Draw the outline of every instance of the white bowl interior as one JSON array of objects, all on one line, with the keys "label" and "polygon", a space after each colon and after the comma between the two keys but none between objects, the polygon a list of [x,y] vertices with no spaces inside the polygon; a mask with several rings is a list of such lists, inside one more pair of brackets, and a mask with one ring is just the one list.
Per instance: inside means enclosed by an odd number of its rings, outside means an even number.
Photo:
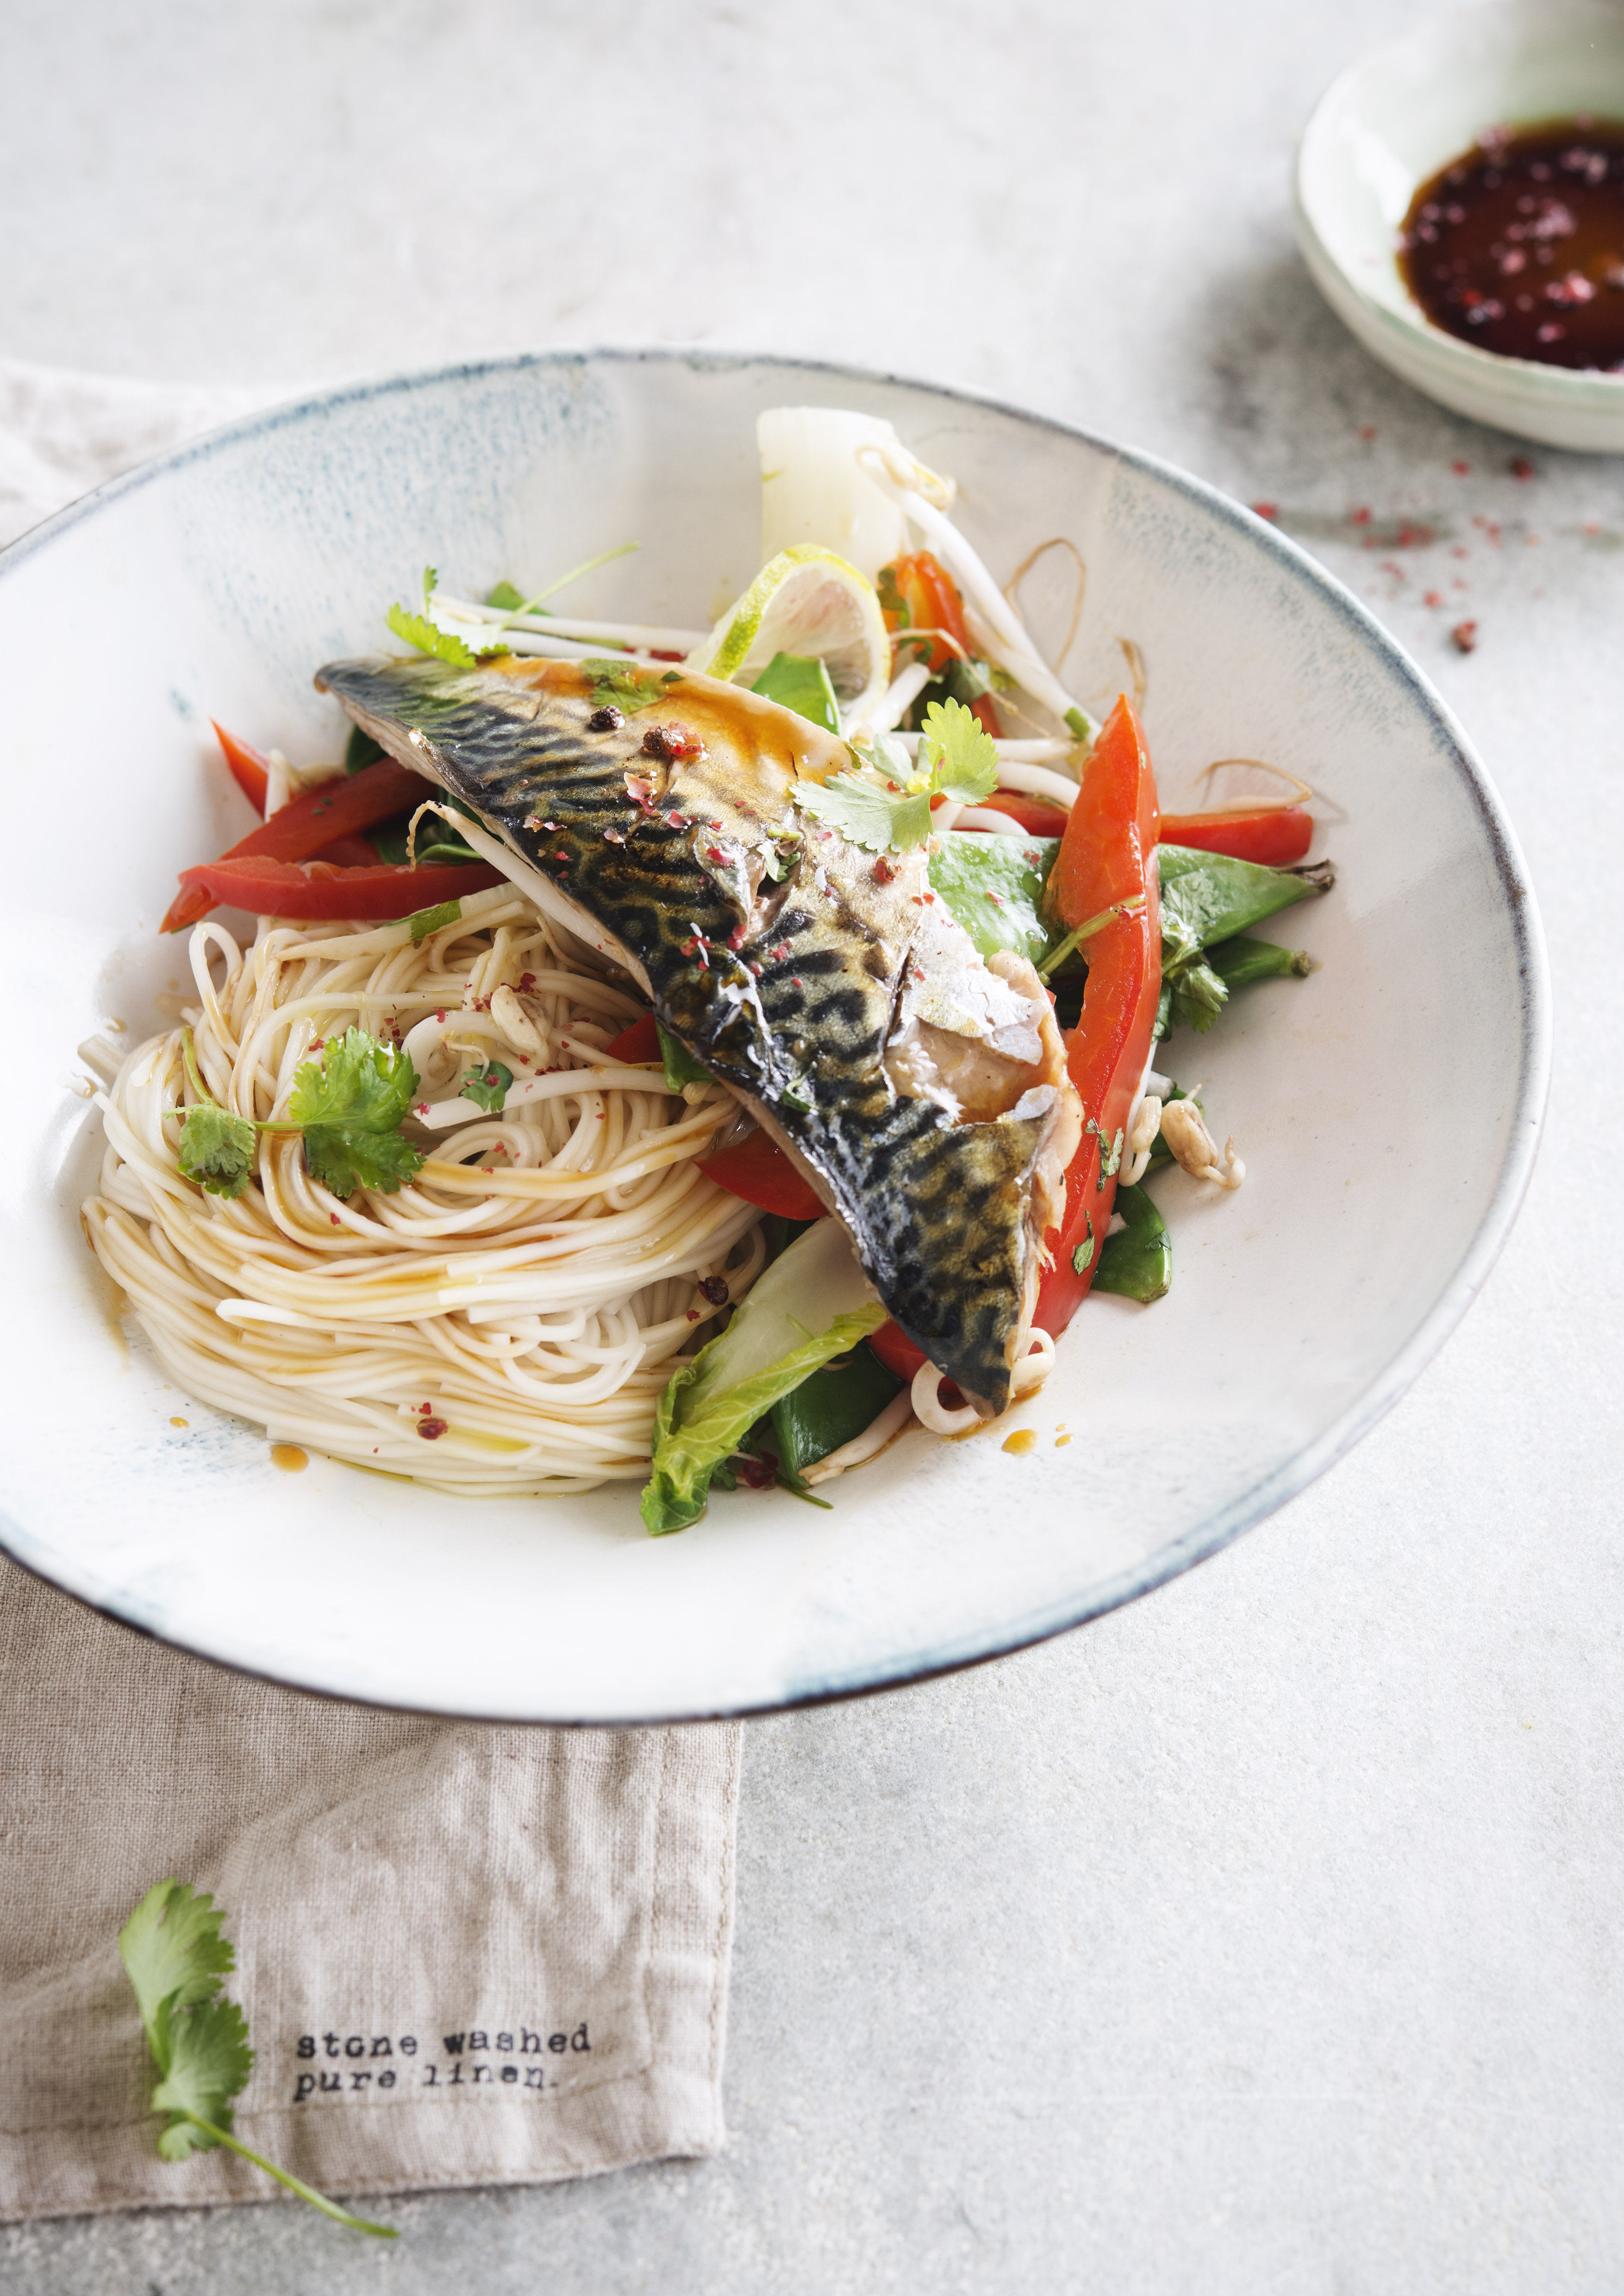
[{"label": "white bowl interior", "polygon": [[[558,355],[346,392],[243,424],[108,490],[0,560],[0,642],[8,667],[12,805],[49,791],[73,835],[73,867],[42,862],[12,918],[18,969],[0,1185],[12,1459],[1,1537],[19,1560],[141,1627],[238,1666],[344,1695],[462,1714],[589,1721],[712,1714],[864,1687],[1011,1647],[1125,1599],[1206,1553],[1299,1487],[1392,1398],[1459,1313],[1509,1225],[1530,1162],[1545,1084],[1543,976],[1531,899],[1507,829],[1459,734],[1422,677],[1353,601],[1284,539],[1193,480],[1032,418],[922,388],[746,358]],[[75,1045],[111,1015],[144,1034],[185,952],[154,935],[177,867],[247,825],[214,756],[209,718],[304,757],[340,739],[336,712],[309,684],[317,662],[384,643],[381,612],[431,558],[459,589],[540,578],[626,537],[644,545],[582,587],[579,610],[701,621],[753,571],[758,520],[754,414],[783,401],[872,407],[962,485],[962,517],[1001,577],[1050,534],[1074,537],[1089,565],[1087,614],[1069,674],[1088,697],[1107,700],[1122,677],[1119,633],[1137,640],[1151,669],[1146,718],[1165,795],[1177,799],[1212,758],[1250,754],[1300,773],[1319,792],[1340,885],[1276,922],[1321,961],[1308,980],[1252,989],[1211,1039],[1176,1038],[1168,1061],[1236,1135],[1252,1177],[1226,1201],[1173,1174],[1158,1193],[1174,1233],[1176,1285],[1153,1310],[1102,1298],[1084,1308],[1043,1397],[1017,1414],[1043,1438],[1030,1456],[911,1435],[817,1513],[781,1494],[718,1500],[701,1527],[659,1542],[641,1532],[634,1484],[573,1500],[465,1503],[317,1459],[295,1480],[273,1468],[264,1435],[176,1393],[117,1320],[77,1220],[101,1157],[99,1118],[72,1090]]]}]

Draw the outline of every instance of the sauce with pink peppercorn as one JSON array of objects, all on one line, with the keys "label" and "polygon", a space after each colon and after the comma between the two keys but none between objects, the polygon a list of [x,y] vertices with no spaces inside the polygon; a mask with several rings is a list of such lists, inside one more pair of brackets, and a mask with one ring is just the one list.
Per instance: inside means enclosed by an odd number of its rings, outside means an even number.
[{"label": "sauce with pink peppercorn", "polygon": [[1580,117],[1486,131],[1480,142],[1419,186],[1403,226],[1398,267],[1411,292],[1432,324],[1486,351],[1569,367],[1624,373],[1624,123]]}]

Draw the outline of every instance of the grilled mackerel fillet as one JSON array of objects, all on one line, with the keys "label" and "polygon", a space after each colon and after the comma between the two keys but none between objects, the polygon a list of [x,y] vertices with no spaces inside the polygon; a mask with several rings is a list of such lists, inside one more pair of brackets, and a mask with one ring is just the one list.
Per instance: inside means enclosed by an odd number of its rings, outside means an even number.
[{"label": "grilled mackerel fillet", "polygon": [[864,1268],[896,1322],[984,1415],[1003,1411],[1029,1331],[1046,1227],[1055,1224],[1081,1121],[1048,998],[1029,964],[1005,954],[987,964],[930,889],[924,850],[881,857],[847,841],[796,808],[796,784],[850,763],[846,745],[775,703],[700,675],[610,664],[516,661],[471,670],[424,658],[332,662],[316,678],[387,751],[440,783],[526,868],[513,872],[543,906],[640,981],[665,1027],[746,1101],[849,1230]]}]

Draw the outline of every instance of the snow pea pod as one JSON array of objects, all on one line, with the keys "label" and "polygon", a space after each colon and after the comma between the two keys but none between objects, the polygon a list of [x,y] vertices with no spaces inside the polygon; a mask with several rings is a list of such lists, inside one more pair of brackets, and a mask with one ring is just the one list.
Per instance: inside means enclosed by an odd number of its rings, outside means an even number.
[{"label": "snow pea pod", "polygon": [[1121,1230],[1108,1237],[1102,1247],[1093,1288],[1149,1304],[1165,1295],[1170,1287],[1172,1267],[1170,1236],[1151,1198],[1141,1185],[1118,1188],[1115,1207],[1126,1224]]}]

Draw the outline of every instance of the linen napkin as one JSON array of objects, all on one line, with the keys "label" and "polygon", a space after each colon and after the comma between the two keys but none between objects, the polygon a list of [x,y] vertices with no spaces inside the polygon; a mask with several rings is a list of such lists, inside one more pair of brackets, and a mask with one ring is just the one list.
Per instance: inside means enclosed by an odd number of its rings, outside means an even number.
[{"label": "linen napkin", "polygon": [[[540,2183],[718,2147],[741,1730],[735,1724],[619,1733],[457,1725],[324,1702],[227,1674],[107,1621],[0,1561],[0,2221],[141,2205],[186,2206],[282,2196],[261,2173],[221,2149],[176,2165],[159,2159],[145,2042],[117,1951],[118,1928],[150,1885],[172,1874],[217,1895],[238,1961],[225,1989],[245,2010],[257,2061],[234,2116],[242,2141],[323,2191],[384,2193],[490,2183]],[[281,393],[217,392],[64,374],[0,359],[0,541],[144,456]]]}]

